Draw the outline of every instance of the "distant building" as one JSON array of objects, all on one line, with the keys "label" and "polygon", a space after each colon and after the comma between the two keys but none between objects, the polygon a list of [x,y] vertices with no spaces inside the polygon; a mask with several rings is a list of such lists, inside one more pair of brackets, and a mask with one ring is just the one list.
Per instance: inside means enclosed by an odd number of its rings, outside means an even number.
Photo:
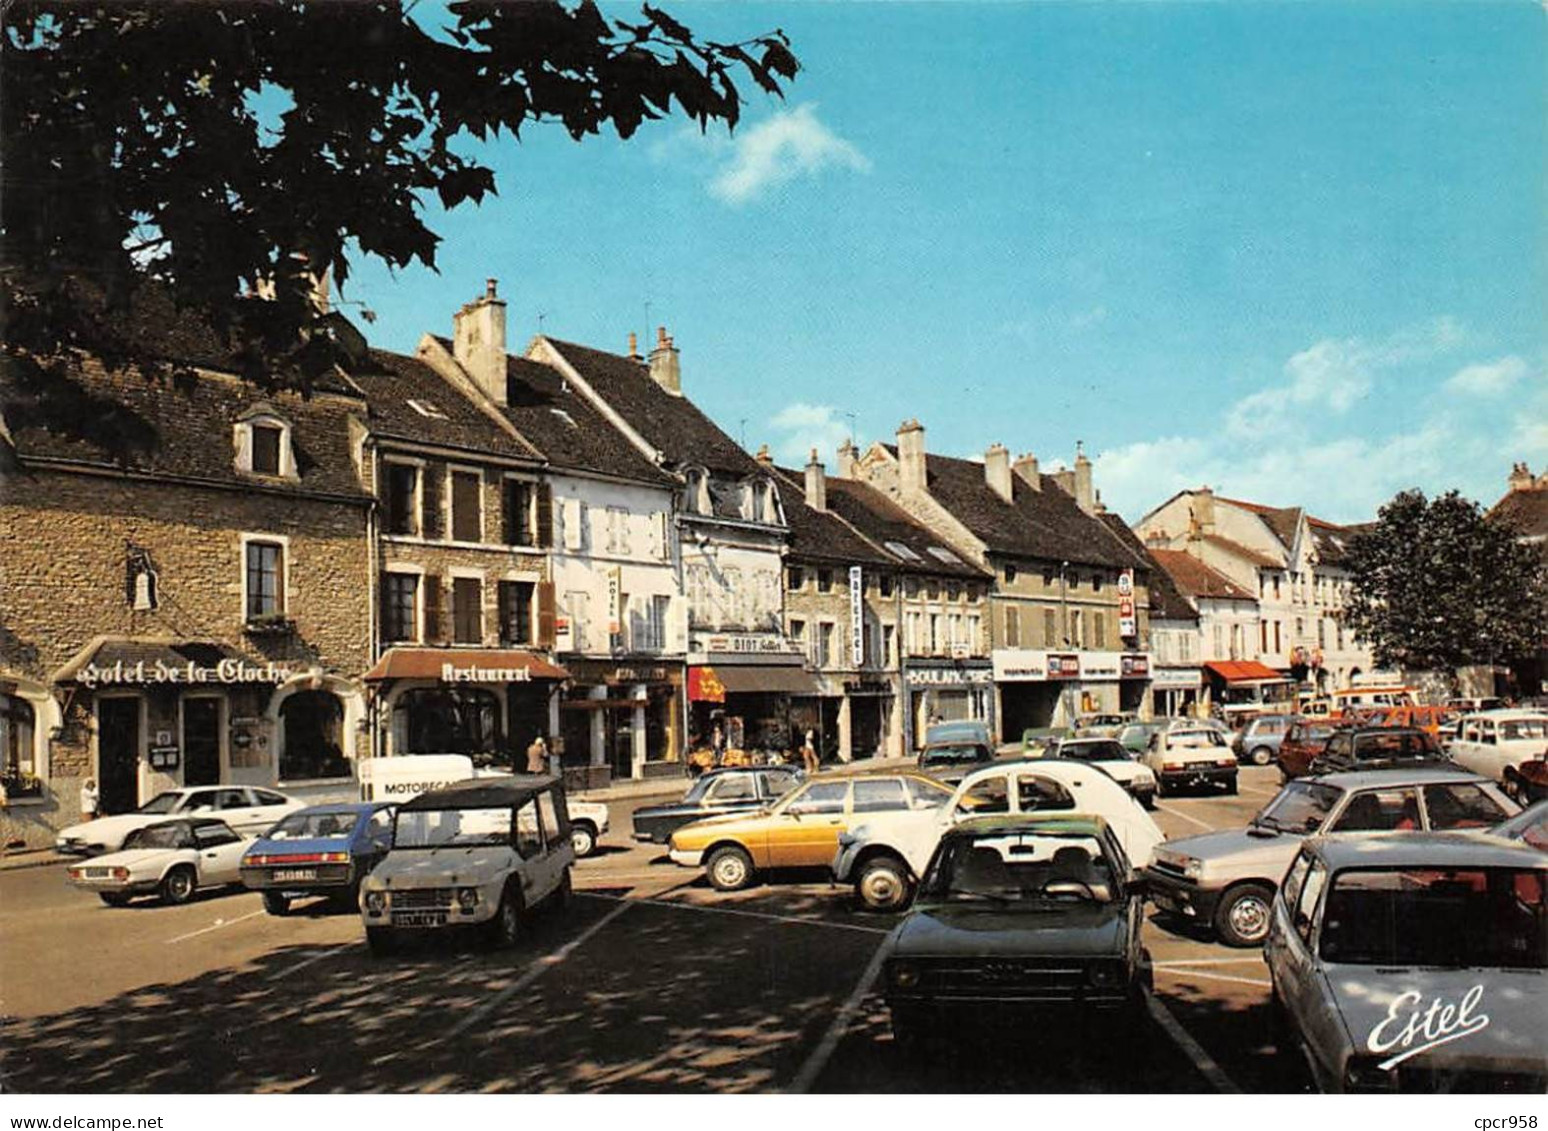
[{"label": "distant building", "polygon": [[[1517,533],[1518,540],[1524,544],[1538,547],[1548,568],[1548,471],[1534,477],[1525,463],[1513,464],[1507,483],[1507,491],[1488,512],[1488,518],[1509,523]],[[1515,660],[1511,665],[1517,687],[1522,695],[1540,695],[1548,685],[1548,625],[1543,625],[1541,644],[1536,655]]]}]

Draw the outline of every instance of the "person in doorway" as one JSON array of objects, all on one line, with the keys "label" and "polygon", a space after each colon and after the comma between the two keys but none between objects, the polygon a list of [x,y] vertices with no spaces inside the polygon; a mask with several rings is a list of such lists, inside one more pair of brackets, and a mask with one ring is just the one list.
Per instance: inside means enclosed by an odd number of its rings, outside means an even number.
[{"label": "person in doorway", "polygon": [[546,772],[549,754],[544,737],[539,733],[526,750],[526,772],[530,774],[541,774]]},{"label": "person in doorway", "polygon": [[805,733],[801,753],[805,770],[809,774],[817,771],[820,767],[820,759],[815,748],[815,737],[813,729],[807,729]]},{"label": "person in doorway", "polygon": [[98,815],[99,801],[99,793],[94,778],[87,778],[80,787],[79,796],[80,818],[82,822],[88,822],[94,819]]},{"label": "person in doorway", "polygon": [[711,751],[713,755],[714,765],[718,766],[722,764],[725,751],[725,737],[721,725],[717,722],[714,726],[711,738]]}]

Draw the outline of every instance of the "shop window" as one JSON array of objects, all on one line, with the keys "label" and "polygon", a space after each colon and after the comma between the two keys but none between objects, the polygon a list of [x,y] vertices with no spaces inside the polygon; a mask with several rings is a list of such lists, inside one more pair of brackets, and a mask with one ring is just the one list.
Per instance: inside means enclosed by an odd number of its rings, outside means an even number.
[{"label": "shop window", "polygon": [[3,758],[3,764],[0,768],[0,779],[9,798],[36,797],[42,794],[44,776],[36,760],[36,721],[33,705],[18,697],[0,694],[0,754]]},{"label": "shop window", "polygon": [[247,619],[280,617],[284,614],[283,572],[284,568],[284,549],[282,543],[253,540],[246,543],[245,592],[245,606]]},{"label": "shop window", "polygon": [[451,523],[453,540],[461,542],[480,542],[482,538],[481,491],[481,476],[478,472],[462,471],[451,471],[450,476],[451,498]]},{"label": "shop window", "polygon": [[453,643],[482,644],[483,637],[482,581],[475,577],[453,577]]},{"label": "shop window", "polygon": [[420,528],[419,484],[420,478],[420,468],[411,464],[389,462],[384,465],[384,522],[386,533],[394,535],[418,535]]},{"label": "shop window", "polygon": [[498,587],[499,621],[500,643],[507,646],[532,643],[532,609],[535,590],[535,583],[523,581],[500,581]]},{"label": "shop window", "polygon": [[343,751],[344,729],[344,707],[338,696],[325,690],[295,692],[282,702],[279,713],[283,732],[283,742],[279,768],[280,780],[288,782],[349,776],[350,768]]},{"label": "shop window", "polygon": [[455,753],[473,757],[481,766],[496,761],[510,761],[501,733],[499,702],[493,692],[483,689],[446,688],[420,688],[402,692],[393,708],[393,729],[396,752],[400,754]]},{"label": "shop window", "polygon": [[502,512],[503,542],[508,545],[530,546],[534,544],[533,502],[534,498],[533,484],[522,480],[508,478],[503,481],[502,492]]},{"label": "shop window", "polygon": [[418,639],[417,609],[419,588],[419,574],[387,572],[383,576],[382,636],[385,642],[410,642]]}]

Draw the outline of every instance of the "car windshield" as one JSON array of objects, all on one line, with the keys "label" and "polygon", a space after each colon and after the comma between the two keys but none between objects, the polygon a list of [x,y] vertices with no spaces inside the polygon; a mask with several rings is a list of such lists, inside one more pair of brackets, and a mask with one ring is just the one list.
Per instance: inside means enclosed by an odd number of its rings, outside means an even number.
[{"label": "car windshield", "polygon": [[1524,868],[1468,868],[1457,869],[1409,868],[1382,870],[1346,870],[1336,875],[1326,901],[1320,945],[1322,959],[1335,963],[1387,966],[1548,968],[1548,870]]},{"label": "car windshield", "polygon": [[987,748],[973,744],[964,743],[926,747],[922,754],[922,765],[961,764],[989,760],[990,756]]},{"label": "car windshield", "polygon": [[1492,831],[1494,835],[1522,841],[1529,845],[1542,851],[1548,851],[1548,799],[1536,804],[1497,826]]},{"label": "car windshield", "polygon": [[1133,754],[1118,742],[1111,740],[1086,742],[1069,742],[1061,744],[1058,749],[1059,757],[1083,761],[1131,761]]},{"label": "car windshield", "polygon": [[1223,747],[1227,745],[1225,738],[1219,731],[1211,730],[1173,731],[1167,738],[1168,745],[1175,748],[1190,748]]},{"label": "car windshield", "polygon": [[469,808],[465,809],[435,809],[400,811],[396,819],[393,845],[395,849],[459,847],[506,844],[510,843],[511,825],[511,810],[507,808]]},{"label": "car windshield", "polygon": [[945,839],[929,866],[918,896],[922,902],[941,904],[982,904],[1001,909],[1037,911],[1065,902],[1111,902],[1115,887],[1112,869],[1098,840],[1084,833],[1000,832],[975,835],[955,835]]},{"label": "car windshield", "polygon": [[139,808],[138,813],[171,813],[182,795],[177,792],[163,792],[154,797]]},{"label": "car windshield", "polygon": [[175,823],[154,825],[131,832],[123,843],[123,849],[173,849],[193,846],[187,825]]},{"label": "car windshield", "polygon": [[1501,741],[1536,740],[1548,739],[1548,719],[1523,719],[1502,721],[1497,725]]},{"label": "car windshield", "polygon": [[289,815],[267,834],[267,839],[275,840],[326,839],[348,839],[359,821],[359,814],[352,811],[303,812]]},{"label": "car windshield", "polygon": [[1287,833],[1309,835],[1322,826],[1337,804],[1344,791],[1336,787],[1313,782],[1292,782],[1284,787],[1280,792],[1253,820],[1254,826],[1263,826]]}]

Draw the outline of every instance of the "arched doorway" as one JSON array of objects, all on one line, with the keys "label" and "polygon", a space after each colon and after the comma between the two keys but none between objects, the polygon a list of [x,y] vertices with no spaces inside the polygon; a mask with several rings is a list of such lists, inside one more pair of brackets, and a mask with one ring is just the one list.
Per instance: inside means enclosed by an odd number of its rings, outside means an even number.
[{"label": "arched doorway", "polygon": [[278,708],[282,735],[279,758],[278,775],[280,781],[289,782],[350,776],[351,768],[345,753],[345,707],[338,695],[326,690],[304,690],[288,695]]}]

